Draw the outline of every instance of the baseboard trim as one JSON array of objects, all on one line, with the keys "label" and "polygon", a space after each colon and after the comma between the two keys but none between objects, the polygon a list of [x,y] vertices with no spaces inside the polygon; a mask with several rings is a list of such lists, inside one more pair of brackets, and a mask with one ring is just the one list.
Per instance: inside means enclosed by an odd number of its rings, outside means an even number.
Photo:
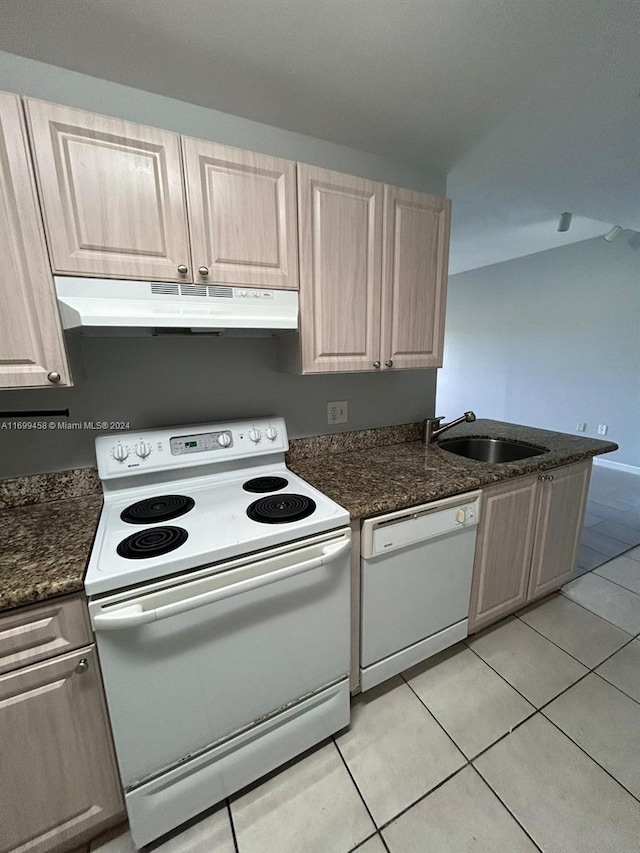
[{"label": "baseboard trim", "polygon": [[603,467],[612,469],[627,473],[634,474],[640,476],[640,467],[617,462],[615,462],[599,458],[595,458],[594,461],[595,464]]}]

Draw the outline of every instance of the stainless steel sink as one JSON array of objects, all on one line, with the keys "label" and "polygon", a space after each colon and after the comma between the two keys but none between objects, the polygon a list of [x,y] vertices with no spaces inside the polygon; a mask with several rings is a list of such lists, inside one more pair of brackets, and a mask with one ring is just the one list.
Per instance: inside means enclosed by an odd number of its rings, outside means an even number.
[{"label": "stainless steel sink", "polygon": [[548,452],[548,448],[523,443],[507,439],[483,437],[471,438],[456,438],[452,437],[439,441],[437,446],[446,451],[467,458],[490,463],[501,463],[510,462],[536,456]]}]

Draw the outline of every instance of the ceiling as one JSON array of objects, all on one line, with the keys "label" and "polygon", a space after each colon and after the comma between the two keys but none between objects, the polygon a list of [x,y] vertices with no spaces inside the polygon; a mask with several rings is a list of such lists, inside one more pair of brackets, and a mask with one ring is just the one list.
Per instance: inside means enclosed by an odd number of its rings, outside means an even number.
[{"label": "ceiling", "polygon": [[[613,222],[640,231],[640,19],[636,0],[322,0],[25,0],[2,0],[0,7],[0,49],[48,63],[448,173],[448,194],[454,201],[452,273],[602,234]],[[554,226],[564,209],[576,214],[569,234],[560,236]]]}]

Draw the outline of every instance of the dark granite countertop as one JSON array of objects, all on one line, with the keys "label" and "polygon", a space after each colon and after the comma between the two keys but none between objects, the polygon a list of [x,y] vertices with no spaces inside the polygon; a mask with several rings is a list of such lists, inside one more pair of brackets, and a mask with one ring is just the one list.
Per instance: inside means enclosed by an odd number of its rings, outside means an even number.
[{"label": "dark granite countertop", "polygon": [[508,438],[549,448],[548,452],[515,462],[496,464],[474,461],[444,451],[435,444],[427,447],[417,440],[348,452],[289,459],[289,468],[348,510],[354,519],[376,515],[462,493],[503,480],[572,463],[618,449],[615,443],[492,420],[478,420],[471,424],[464,423],[446,432],[442,437],[467,436],[484,436]]},{"label": "dark granite countertop", "polygon": [[[480,463],[445,452],[436,445],[426,447],[414,439],[420,430],[418,424],[295,440],[287,461],[288,467],[347,509],[355,520],[469,491],[495,482],[575,462],[618,449],[615,443],[490,420],[480,420],[450,429],[445,436],[486,436],[510,438],[550,448],[545,454],[506,464]],[[85,570],[102,504],[97,473],[93,468],[35,476],[0,483],[0,569],[0,611],[82,590]]]},{"label": "dark granite countertop", "polygon": [[0,512],[0,611],[82,590],[84,574],[102,504],[102,494],[96,494],[56,501],[37,503],[27,506],[17,506]]}]

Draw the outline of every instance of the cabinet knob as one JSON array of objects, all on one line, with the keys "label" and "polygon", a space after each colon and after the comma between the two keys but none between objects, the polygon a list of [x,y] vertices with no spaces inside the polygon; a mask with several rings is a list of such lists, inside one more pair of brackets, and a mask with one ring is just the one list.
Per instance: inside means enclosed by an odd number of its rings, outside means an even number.
[{"label": "cabinet knob", "polygon": [[51,383],[56,384],[60,382],[61,378],[61,376],[59,372],[53,371],[48,373],[47,378]]},{"label": "cabinet knob", "polygon": [[198,270],[200,276],[205,277],[209,275],[209,269],[205,266],[201,266]]},{"label": "cabinet knob", "polygon": [[186,275],[188,272],[188,267],[184,264],[179,264],[177,268],[178,273],[182,275]]},{"label": "cabinet knob", "polygon": [[89,661],[85,658],[81,658],[78,662],[74,670],[78,674],[82,674],[86,673],[89,669]]},{"label": "cabinet knob", "polygon": [[385,361],[385,366],[390,368],[391,367],[393,366],[393,360],[391,359],[389,359]]},{"label": "cabinet knob", "polygon": [[377,369],[379,369],[381,366],[381,362],[379,361],[374,361],[373,363],[373,367]]}]

